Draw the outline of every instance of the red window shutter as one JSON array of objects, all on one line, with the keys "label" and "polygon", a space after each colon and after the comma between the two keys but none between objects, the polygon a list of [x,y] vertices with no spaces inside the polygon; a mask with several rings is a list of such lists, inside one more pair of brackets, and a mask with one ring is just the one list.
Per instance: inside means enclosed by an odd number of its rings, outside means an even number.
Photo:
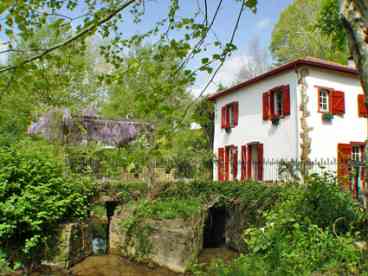
[{"label": "red window shutter", "polygon": [[365,104],[365,95],[358,95],[358,113],[359,117],[368,117],[368,110]]},{"label": "red window shutter", "polygon": [[239,114],[239,104],[238,102],[234,102],[232,106],[233,110],[234,122],[234,126],[235,128],[238,124]]},{"label": "red window shutter", "polygon": [[263,175],[264,163],[263,148],[263,144],[258,144],[257,147],[257,157],[258,161],[257,172],[257,180],[261,181],[262,179],[263,181]]},{"label": "red window shutter", "polygon": [[253,162],[252,157],[252,145],[249,145],[248,143],[247,150],[247,154],[248,158],[247,163],[247,174],[246,178],[250,179],[252,176],[252,160]]},{"label": "red window shutter", "polygon": [[228,105],[226,105],[225,108],[225,128],[228,129],[230,128],[230,109]]},{"label": "red window shutter", "polygon": [[223,106],[221,109],[221,128],[226,128],[226,106]]},{"label": "red window shutter", "polygon": [[335,115],[341,115],[345,113],[345,107],[344,92],[340,91],[332,91],[330,92],[331,108],[331,113]]},{"label": "red window shutter", "polygon": [[233,177],[234,179],[232,180],[236,180],[238,171],[238,153],[237,146],[232,146],[232,150],[233,164]]},{"label": "red window shutter", "polygon": [[350,186],[349,173],[349,161],[351,160],[351,156],[352,148],[351,144],[338,144],[337,153],[337,167],[338,165],[337,172],[338,178],[340,182],[346,190],[348,190]]},{"label": "red window shutter", "polygon": [[285,85],[282,87],[283,101],[283,115],[285,116],[290,115],[290,90],[289,85]]},{"label": "red window shutter", "polygon": [[241,148],[241,180],[245,180],[246,179],[247,171],[246,172],[247,166],[247,149],[246,145],[243,145]]},{"label": "red window shutter", "polygon": [[230,163],[229,165],[230,158],[229,153],[230,149],[229,147],[225,147],[225,177],[224,177],[227,182],[229,179],[230,167]]},{"label": "red window shutter", "polygon": [[224,148],[218,148],[218,162],[217,166],[218,174],[218,181],[224,181],[224,158],[225,152]]},{"label": "red window shutter", "polygon": [[270,97],[271,93],[269,92],[265,92],[262,97],[263,115],[263,120],[269,120],[271,116],[270,115]]}]

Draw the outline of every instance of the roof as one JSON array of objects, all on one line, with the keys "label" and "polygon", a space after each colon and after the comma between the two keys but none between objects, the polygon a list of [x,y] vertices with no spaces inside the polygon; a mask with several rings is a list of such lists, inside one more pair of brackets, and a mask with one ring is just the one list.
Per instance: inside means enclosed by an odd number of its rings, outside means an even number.
[{"label": "roof", "polygon": [[218,92],[209,96],[208,99],[212,101],[216,100],[218,98],[225,96],[242,88],[244,88],[250,85],[258,82],[267,78],[286,71],[298,68],[298,67],[307,65],[310,66],[329,70],[337,72],[347,73],[356,76],[359,74],[357,69],[343,65],[333,62],[311,57],[305,57],[307,58],[299,59],[295,60],[288,63],[275,68],[267,72],[241,83],[224,90]]}]

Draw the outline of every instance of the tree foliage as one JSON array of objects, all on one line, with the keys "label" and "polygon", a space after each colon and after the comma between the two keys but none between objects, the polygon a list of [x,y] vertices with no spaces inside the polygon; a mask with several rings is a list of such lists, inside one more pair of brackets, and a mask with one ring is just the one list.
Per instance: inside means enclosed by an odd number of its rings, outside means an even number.
[{"label": "tree foliage", "polygon": [[[147,165],[152,159],[159,166],[177,169],[177,176],[186,177],[193,177],[203,166],[208,167],[208,162],[212,156],[208,136],[200,130],[191,129],[191,122],[203,120],[203,116],[192,117],[192,111],[188,111],[188,105],[194,102],[189,90],[194,79],[190,72],[180,70],[183,46],[162,44],[153,46],[138,47],[125,58],[119,68],[104,78],[108,84],[107,100],[102,107],[102,114],[107,117],[120,118],[129,118],[142,121],[153,126],[146,135],[126,147],[126,154],[134,158],[129,157],[130,163],[129,167],[136,169]],[[205,118],[207,126],[210,118]],[[188,116],[184,119],[186,112]]]},{"label": "tree foliage", "polygon": [[282,12],[278,22],[274,28],[272,35],[272,40],[270,48],[273,56],[279,63],[284,63],[294,59],[310,56],[325,59],[342,63],[346,63],[349,55],[345,39],[343,35],[331,35],[325,30],[332,30],[337,31],[341,26],[335,15],[329,22],[321,24],[321,18],[324,18],[330,11],[325,9],[328,7],[331,9],[331,3],[334,14],[336,14],[334,9],[337,1],[321,0],[295,0],[287,9]]},{"label": "tree foliage", "polygon": [[[0,110],[0,124],[1,142],[14,141],[26,134],[26,130],[32,120],[36,120],[43,113],[54,107],[67,107],[74,111],[79,110],[97,101],[100,91],[98,87],[97,73],[95,69],[96,61],[97,57],[92,53],[92,49],[86,49],[86,45],[76,43],[67,48],[60,49],[50,54],[47,59],[41,59],[12,71],[3,73],[0,82],[0,97],[1,101]],[[20,41],[17,47],[20,50],[30,46],[40,48],[46,48],[56,42],[61,40],[71,32],[67,27],[63,33],[57,34],[47,29],[41,29],[37,33],[33,34],[32,39]],[[23,53],[14,52],[9,55],[9,63],[16,63],[18,59],[24,58]]]}]

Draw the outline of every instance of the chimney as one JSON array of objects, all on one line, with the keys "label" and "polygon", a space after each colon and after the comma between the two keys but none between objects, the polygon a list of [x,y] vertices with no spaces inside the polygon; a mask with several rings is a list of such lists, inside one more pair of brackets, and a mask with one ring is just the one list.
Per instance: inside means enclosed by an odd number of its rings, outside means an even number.
[{"label": "chimney", "polygon": [[356,65],[354,61],[352,56],[349,56],[348,61],[348,65],[346,65],[350,68],[356,69]]}]

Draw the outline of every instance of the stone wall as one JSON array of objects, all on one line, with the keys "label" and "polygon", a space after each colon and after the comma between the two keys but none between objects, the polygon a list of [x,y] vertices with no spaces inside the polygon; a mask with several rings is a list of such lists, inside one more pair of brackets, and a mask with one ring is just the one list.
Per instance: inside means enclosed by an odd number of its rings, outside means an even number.
[{"label": "stone wall", "polygon": [[110,253],[125,256],[141,262],[151,263],[168,268],[176,272],[185,272],[189,265],[196,260],[202,248],[203,240],[203,227],[206,216],[206,212],[202,212],[187,219],[183,219],[179,218],[167,220],[159,220],[145,219],[139,222],[139,225],[134,225],[135,232],[123,227],[122,222],[127,221],[134,210],[130,207],[124,207],[117,211],[111,220],[110,229]]},{"label": "stone wall", "polygon": [[92,244],[93,238],[101,234],[101,228],[103,225],[99,222],[90,218],[89,220],[70,223],[61,224],[55,232],[54,238],[49,243],[46,249],[45,255],[47,260],[46,264],[59,266],[64,268],[68,268],[89,256],[93,255],[93,249]]},{"label": "stone wall", "polygon": [[227,209],[228,215],[225,230],[225,240],[226,246],[239,252],[246,252],[246,245],[243,238],[243,234],[245,230],[248,226],[248,222],[246,214],[247,212],[246,208],[242,204],[238,204],[231,207]]}]

